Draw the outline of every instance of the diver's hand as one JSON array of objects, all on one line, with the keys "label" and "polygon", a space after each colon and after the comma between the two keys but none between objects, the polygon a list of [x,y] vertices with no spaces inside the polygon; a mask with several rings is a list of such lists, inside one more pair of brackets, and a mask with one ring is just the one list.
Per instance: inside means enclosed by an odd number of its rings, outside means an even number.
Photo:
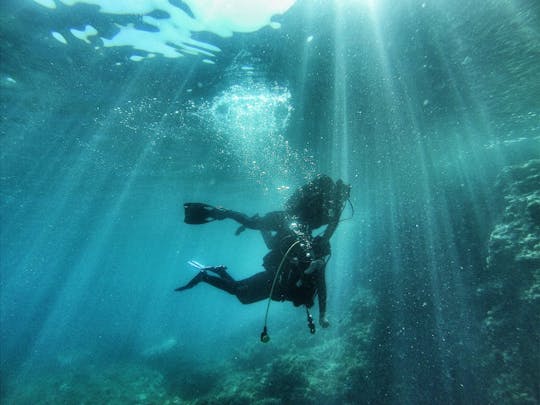
[{"label": "diver's hand", "polygon": [[317,271],[323,267],[324,265],[324,260],[320,259],[318,259],[312,261],[309,266],[304,272],[304,274],[311,274]]},{"label": "diver's hand", "polygon": [[328,328],[330,326],[330,322],[328,320],[325,315],[324,315],[320,317],[319,322],[319,323],[322,328]]}]

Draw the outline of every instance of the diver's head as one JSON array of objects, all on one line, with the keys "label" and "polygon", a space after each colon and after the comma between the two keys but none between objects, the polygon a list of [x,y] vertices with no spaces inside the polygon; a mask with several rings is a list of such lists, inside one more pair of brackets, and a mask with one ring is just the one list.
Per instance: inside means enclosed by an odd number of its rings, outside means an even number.
[{"label": "diver's head", "polygon": [[346,202],[350,196],[351,185],[346,184],[340,179],[338,179],[335,184],[333,182],[333,187],[327,190],[325,197],[324,207],[326,214],[330,221],[334,220],[338,220],[342,212]]},{"label": "diver's head", "polygon": [[302,222],[308,225],[313,229],[329,223],[339,218],[344,206],[350,195],[350,186],[346,184],[341,180],[333,181],[329,176],[320,174],[311,181],[297,190],[286,203],[285,207],[288,212],[296,217]]},{"label": "diver's head", "polygon": [[350,195],[351,186],[343,182],[343,180],[339,179],[338,179],[335,186],[335,198],[337,202],[339,202],[340,206],[343,206],[348,199],[349,201]]}]

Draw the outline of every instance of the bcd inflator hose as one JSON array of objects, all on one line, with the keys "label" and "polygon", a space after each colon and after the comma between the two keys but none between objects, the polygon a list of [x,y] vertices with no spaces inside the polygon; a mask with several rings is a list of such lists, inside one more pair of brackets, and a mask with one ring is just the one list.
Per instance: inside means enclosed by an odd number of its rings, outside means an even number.
[{"label": "bcd inflator hose", "polygon": [[300,241],[296,241],[290,246],[284,255],[282,259],[274,277],[270,292],[270,297],[269,295],[265,317],[263,331],[261,332],[260,339],[262,343],[266,343],[270,341],[270,336],[268,335],[267,322],[269,311],[270,305],[277,279],[280,273],[287,258],[292,250],[296,245],[300,243]]}]

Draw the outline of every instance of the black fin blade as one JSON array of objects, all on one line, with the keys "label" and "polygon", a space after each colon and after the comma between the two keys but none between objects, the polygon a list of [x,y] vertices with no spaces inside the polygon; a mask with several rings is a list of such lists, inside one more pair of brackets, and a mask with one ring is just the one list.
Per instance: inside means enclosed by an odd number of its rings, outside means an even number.
[{"label": "black fin blade", "polygon": [[201,203],[185,203],[184,206],[185,213],[184,222],[188,224],[204,224],[215,220],[212,214],[215,208],[207,204]]}]

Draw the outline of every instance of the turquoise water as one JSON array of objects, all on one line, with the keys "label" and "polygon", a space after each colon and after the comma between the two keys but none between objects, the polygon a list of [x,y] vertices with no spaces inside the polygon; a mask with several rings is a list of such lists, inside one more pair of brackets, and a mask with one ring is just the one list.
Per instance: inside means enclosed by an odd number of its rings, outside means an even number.
[{"label": "turquoise water", "polygon": [[[227,4],[211,8],[201,1],[114,2],[3,0],[0,29],[1,204],[0,251],[1,402],[9,404],[158,403],[224,404],[379,404],[538,403],[540,399],[539,316],[540,296],[540,7],[537,1],[305,1],[274,3],[272,7]],[[235,234],[236,224],[226,221],[197,226],[183,224],[183,202],[202,201],[253,214],[279,209],[293,191],[320,172],[352,184],[351,203],[332,240],[333,254],[327,270],[329,328],[309,334],[304,310],[287,303],[272,302],[269,318],[270,343],[259,343],[267,302],[246,305],[204,284],[181,294],[172,291],[195,275],[186,261],[193,259],[208,265],[225,264],[236,279],[259,272],[266,247],[257,232]]]}]

